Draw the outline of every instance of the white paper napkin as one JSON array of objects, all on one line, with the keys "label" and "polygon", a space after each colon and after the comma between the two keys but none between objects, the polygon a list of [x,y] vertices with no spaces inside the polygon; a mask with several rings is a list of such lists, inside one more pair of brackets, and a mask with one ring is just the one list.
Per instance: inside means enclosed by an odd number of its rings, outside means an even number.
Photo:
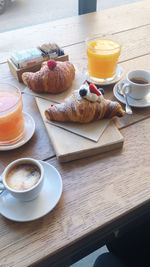
[{"label": "white paper napkin", "polygon": [[43,120],[48,124],[52,124],[56,126],[64,129],[70,132],[74,133],[78,135],[86,138],[95,142],[99,142],[98,141],[100,137],[103,133],[108,125],[110,121],[110,119],[105,119],[89,123],[82,124],[78,123],[66,122],[68,123],[60,122],[48,121],[45,116],[44,111],[49,108],[52,103],[52,102],[49,101],[41,98],[36,97],[36,101],[41,114]]}]

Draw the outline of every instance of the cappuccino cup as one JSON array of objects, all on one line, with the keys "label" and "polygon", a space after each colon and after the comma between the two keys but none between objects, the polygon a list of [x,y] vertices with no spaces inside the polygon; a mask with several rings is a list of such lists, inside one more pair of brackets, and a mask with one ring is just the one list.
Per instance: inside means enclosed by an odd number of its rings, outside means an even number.
[{"label": "cappuccino cup", "polygon": [[145,97],[150,91],[150,72],[145,70],[134,70],[130,72],[129,72],[126,77],[126,80],[122,82],[121,86],[123,91],[127,92],[128,95],[134,99],[141,99]]},{"label": "cappuccino cup", "polygon": [[22,201],[30,201],[36,198],[39,194],[42,188],[44,180],[44,169],[40,162],[37,160],[29,158],[22,158],[17,160],[16,160],[9,164],[5,169],[3,173],[0,177],[0,190],[6,190],[14,197]]}]

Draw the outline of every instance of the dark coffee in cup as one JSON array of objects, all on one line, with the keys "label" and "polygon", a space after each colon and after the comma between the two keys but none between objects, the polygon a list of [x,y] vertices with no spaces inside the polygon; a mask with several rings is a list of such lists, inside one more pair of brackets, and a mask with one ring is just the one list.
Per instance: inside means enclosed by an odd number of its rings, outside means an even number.
[{"label": "dark coffee in cup", "polygon": [[149,83],[146,79],[140,78],[131,78],[130,81],[136,84],[148,84]]},{"label": "dark coffee in cup", "polygon": [[128,93],[129,97],[130,97],[137,100],[144,99],[150,92],[150,72],[145,70],[140,70],[141,69],[137,70],[133,70],[129,72],[126,76],[126,80],[124,81],[122,86],[122,90],[126,90],[126,88],[128,89]]},{"label": "dark coffee in cup", "polygon": [[9,188],[10,188],[14,190],[21,191],[27,190],[31,188],[38,183],[39,179],[40,179],[41,175],[40,169],[35,165],[27,163],[23,163],[12,167],[8,172],[6,175],[6,182]]}]

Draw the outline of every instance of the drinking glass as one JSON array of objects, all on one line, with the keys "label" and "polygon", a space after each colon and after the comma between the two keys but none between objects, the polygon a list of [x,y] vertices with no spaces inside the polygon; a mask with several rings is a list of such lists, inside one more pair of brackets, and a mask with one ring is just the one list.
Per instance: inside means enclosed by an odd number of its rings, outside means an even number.
[{"label": "drinking glass", "polygon": [[100,81],[106,80],[110,81],[114,79],[116,72],[118,61],[121,51],[121,43],[115,40],[115,37],[111,36],[100,36],[102,37],[95,35],[97,36],[92,36],[87,38],[86,41],[86,45],[88,60],[88,72],[90,79],[97,82],[102,82]]},{"label": "drinking glass", "polygon": [[9,84],[4,83],[0,83],[0,145],[9,145],[14,143],[18,141],[23,137],[24,131],[24,121],[22,111],[22,106],[23,108],[22,102],[22,98],[20,90],[16,86]]}]

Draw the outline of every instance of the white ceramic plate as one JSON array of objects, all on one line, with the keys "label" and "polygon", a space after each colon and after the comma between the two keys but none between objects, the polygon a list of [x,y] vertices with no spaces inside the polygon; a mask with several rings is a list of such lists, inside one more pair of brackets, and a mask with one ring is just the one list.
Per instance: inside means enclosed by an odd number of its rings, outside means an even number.
[{"label": "white ceramic plate", "polygon": [[112,80],[106,79],[105,79],[100,82],[95,81],[91,79],[90,78],[88,72],[86,75],[86,80],[91,83],[95,83],[95,84],[104,86],[105,85],[110,85],[116,83],[122,78],[123,74],[123,70],[121,66],[119,65],[117,65],[116,74]]},{"label": "white ceramic plate", "polygon": [[12,196],[6,191],[1,194],[0,197],[0,214],[9,219],[14,221],[21,222],[25,222],[35,220],[40,218],[47,214],[55,207],[59,200],[61,196],[62,192],[62,180],[60,175],[58,171],[51,165],[45,162],[41,161],[40,161],[44,168],[44,184],[42,189],[38,197],[32,201],[24,202],[22,202],[18,200]]},{"label": "white ceramic plate", "polygon": [[[128,96],[128,101],[130,106],[135,107],[141,108],[148,107],[150,106],[150,92],[145,98],[138,100],[132,98]],[[118,93],[118,89],[119,83],[118,83],[114,86],[113,91],[114,95],[120,102],[125,104],[125,100],[123,96]]]},{"label": "white ceramic plate", "polygon": [[24,112],[23,111],[23,115],[24,121],[25,131],[22,139],[21,139],[16,143],[9,145],[0,145],[0,151],[6,151],[10,150],[15,149],[23,145],[29,141],[33,135],[35,131],[35,123],[32,117],[28,113]]}]

